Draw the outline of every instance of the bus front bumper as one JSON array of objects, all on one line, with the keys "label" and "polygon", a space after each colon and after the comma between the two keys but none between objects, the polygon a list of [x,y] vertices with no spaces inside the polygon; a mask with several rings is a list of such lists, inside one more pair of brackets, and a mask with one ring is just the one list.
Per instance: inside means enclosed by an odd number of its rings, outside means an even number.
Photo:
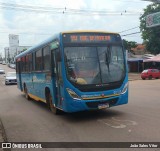
[{"label": "bus front bumper", "polygon": [[107,99],[91,100],[69,100],[65,101],[69,103],[66,104],[66,109],[65,107],[66,112],[75,112],[89,110],[96,110],[109,108],[115,106],[121,105],[123,104],[127,104],[128,102],[128,94],[124,95],[122,95],[118,97],[114,97]]}]

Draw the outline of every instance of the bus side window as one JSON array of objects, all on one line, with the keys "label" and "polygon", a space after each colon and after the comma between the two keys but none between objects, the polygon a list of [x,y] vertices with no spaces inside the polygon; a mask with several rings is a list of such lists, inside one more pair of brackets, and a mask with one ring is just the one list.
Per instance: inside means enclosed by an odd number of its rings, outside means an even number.
[{"label": "bus side window", "polygon": [[43,69],[42,66],[42,49],[40,49],[36,51],[35,56],[35,70],[37,71],[41,71]]},{"label": "bus side window", "polygon": [[50,70],[50,51],[49,46],[47,46],[43,48],[43,62],[44,70],[47,70],[45,71]]},{"label": "bus side window", "polygon": [[53,50],[51,50],[51,72],[55,77],[56,75],[56,71],[55,58],[55,51]]}]

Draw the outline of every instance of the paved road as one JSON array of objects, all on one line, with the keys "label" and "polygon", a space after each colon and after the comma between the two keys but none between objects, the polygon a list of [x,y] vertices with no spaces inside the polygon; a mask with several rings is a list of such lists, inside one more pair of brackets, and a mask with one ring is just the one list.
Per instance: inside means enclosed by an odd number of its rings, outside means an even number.
[{"label": "paved road", "polygon": [[[160,98],[160,80],[145,80],[130,81],[129,86],[130,90],[129,97],[129,104],[112,108],[106,110],[102,110],[94,112],[86,112],[70,114],[64,114],[57,116],[50,112],[47,108],[45,104],[39,102],[31,101],[27,101],[22,93],[18,90],[16,85],[6,86],[4,84],[3,78],[1,75],[0,80],[0,116],[2,120],[7,135],[8,141],[19,141],[26,142],[24,141],[47,142],[64,142],[68,141],[75,142],[158,142],[160,139]],[[121,151],[122,149],[97,149],[100,150],[108,150]],[[150,149],[140,149],[145,151]],[[96,149],[86,149],[89,150],[98,150]],[[65,149],[70,151],[71,149]],[[125,151],[129,149],[123,149]],[[56,149],[59,150],[64,150],[62,149]],[[81,149],[75,149],[78,150],[83,150]],[[139,149],[134,149],[135,151]]]}]

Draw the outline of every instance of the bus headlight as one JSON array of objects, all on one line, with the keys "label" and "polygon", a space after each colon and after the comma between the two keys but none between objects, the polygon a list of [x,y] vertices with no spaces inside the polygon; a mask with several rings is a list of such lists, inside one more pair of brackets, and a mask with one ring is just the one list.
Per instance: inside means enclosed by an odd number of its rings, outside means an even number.
[{"label": "bus headlight", "polygon": [[67,91],[72,98],[78,100],[82,100],[81,97],[80,97],[72,90],[68,88],[66,88]]},{"label": "bus headlight", "polygon": [[121,90],[121,94],[127,93],[126,92],[128,89],[128,82],[127,82],[124,87],[122,91]]}]

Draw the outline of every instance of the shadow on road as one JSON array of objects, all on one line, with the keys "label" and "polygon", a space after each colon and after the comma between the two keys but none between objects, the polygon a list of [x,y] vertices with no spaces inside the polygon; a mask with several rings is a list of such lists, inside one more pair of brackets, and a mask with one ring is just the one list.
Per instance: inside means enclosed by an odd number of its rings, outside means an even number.
[{"label": "shadow on road", "polygon": [[111,117],[115,117],[119,116],[118,117],[124,114],[123,112],[118,111],[111,109],[105,109],[101,110],[87,111],[72,113],[67,113],[65,116],[65,120],[71,122],[80,122],[89,121],[93,121],[101,119],[110,119]]},{"label": "shadow on road", "polygon": [[[32,103],[42,110],[49,113],[50,115],[51,113],[54,119],[54,115],[55,116],[64,120],[68,122],[74,122],[72,123],[77,122],[75,123],[79,122],[92,121],[99,119],[110,119],[112,117],[116,117],[123,116],[125,113],[121,111],[116,110],[112,108],[111,108],[100,110],[85,111],[70,113],[63,112],[59,115],[56,115],[50,111],[46,104],[46,103],[34,101],[35,100],[30,100],[31,104]],[[24,95],[23,96],[24,98]]]}]

